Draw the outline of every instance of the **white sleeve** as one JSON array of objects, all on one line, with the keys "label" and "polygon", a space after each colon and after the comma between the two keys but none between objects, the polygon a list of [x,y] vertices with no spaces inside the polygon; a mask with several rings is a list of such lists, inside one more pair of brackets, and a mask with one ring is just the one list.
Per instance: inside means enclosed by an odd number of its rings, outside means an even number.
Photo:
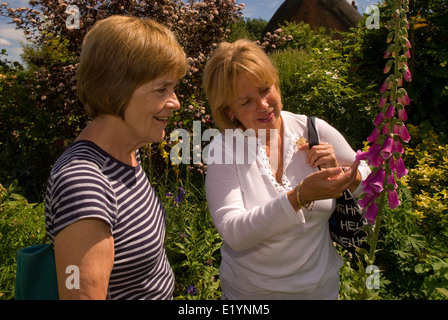
[{"label": "white sleeve", "polygon": [[[207,201],[213,222],[226,244],[236,251],[246,250],[255,246],[275,235],[282,233],[295,226],[305,223],[305,217],[302,211],[296,212],[289,202],[286,192],[277,197],[249,210],[245,208],[242,191],[239,181],[236,166],[224,164],[208,164],[205,186]],[[260,192],[260,200],[263,200],[262,192]]]},{"label": "white sleeve", "polygon": [[[326,142],[332,145],[335,151],[336,156],[339,164],[346,167],[350,166],[355,160],[356,152],[354,151],[340,132],[323,120],[316,118],[316,125],[319,136],[320,142]],[[361,161],[359,165],[358,170],[360,173],[363,181],[367,178],[371,171],[369,166],[365,161]],[[363,193],[361,183],[353,193],[354,197],[359,197]]]}]

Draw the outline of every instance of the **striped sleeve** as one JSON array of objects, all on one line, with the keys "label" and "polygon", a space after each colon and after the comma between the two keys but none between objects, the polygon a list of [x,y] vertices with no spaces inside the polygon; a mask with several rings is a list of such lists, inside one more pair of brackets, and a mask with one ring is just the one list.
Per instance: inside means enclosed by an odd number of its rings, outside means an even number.
[{"label": "striped sleeve", "polygon": [[51,214],[48,217],[47,227],[52,229],[50,234],[54,237],[63,229],[69,225],[81,219],[88,218],[97,218],[104,221],[112,231],[116,221],[116,207],[115,198],[112,190],[98,167],[87,161],[81,160],[75,160],[57,173],[49,182],[47,190],[48,208],[47,212]]}]

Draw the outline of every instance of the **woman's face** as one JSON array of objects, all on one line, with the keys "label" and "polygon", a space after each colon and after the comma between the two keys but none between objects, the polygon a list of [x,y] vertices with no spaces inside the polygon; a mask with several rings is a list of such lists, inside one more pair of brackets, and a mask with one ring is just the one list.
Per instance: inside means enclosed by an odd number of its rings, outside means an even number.
[{"label": "woman's face", "polygon": [[266,133],[269,133],[269,129],[280,129],[280,112],[282,108],[280,93],[276,89],[275,85],[269,86],[257,86],[255,81],[250,81],[247,77],[243,77],[238,80],[237,87],[239,88],[236,100],[228,107],[228,115],[230,119],[234,118],[238,120],[244,128],[241,129],[254,129],[258,135],[258,130],[263,129],[267,130]]},{"label": "woman's face", "polygon": [[165,128],[172,111],[180,109],[180,104],[175,93],[175,88],[179,80],[171,75],[166,75],[155,79],[142,85],[135,90],[125,111],[124,117],[126,125],[132,137],[144,145],[145,144],[162,140],[165,134]]}]

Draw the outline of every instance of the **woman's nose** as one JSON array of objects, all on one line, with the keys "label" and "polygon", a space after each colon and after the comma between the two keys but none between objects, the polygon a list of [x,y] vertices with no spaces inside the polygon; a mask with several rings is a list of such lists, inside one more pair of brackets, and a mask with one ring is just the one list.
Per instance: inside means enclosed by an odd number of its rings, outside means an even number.
[{"label": "woman's nose", "polygon": [[173,91],[173,97],[167,102],[167,106],[171,109],[175,111],[176,110],[180,109],[180,103],[177,97],[177,96]]},{"label": "woman's nose", "polygon": [[266,98],[267,97],[260,97],[260,98],[257,105],[257,110],[262,111],[264,111],[269,108],[269,104]]}]

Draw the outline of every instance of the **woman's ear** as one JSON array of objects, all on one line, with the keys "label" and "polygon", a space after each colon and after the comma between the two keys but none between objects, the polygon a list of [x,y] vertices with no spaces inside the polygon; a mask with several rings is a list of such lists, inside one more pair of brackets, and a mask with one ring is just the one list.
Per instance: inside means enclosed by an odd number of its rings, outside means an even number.
[{"label": "woman's ear", "polygon": [[226,112],[230,120],[233,121],[235,120],[235,116],[229,107],[227,107],[226,110]]}]

